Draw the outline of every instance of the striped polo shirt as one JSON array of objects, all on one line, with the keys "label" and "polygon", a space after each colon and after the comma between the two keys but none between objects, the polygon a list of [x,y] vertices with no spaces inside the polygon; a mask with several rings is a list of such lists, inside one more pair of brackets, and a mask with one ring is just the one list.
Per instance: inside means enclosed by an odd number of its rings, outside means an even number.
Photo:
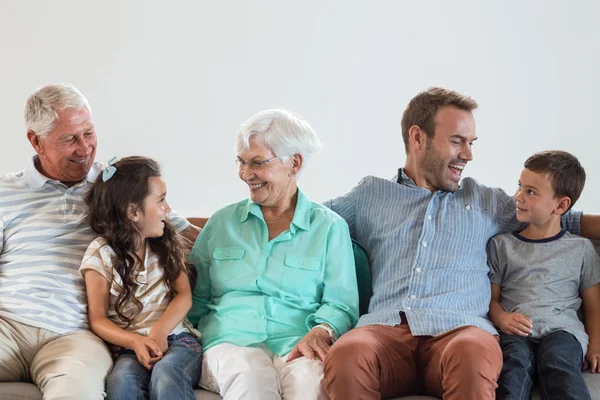
[{"label": "striped polo shirt", "polygon": [[[112,260],[115,255],[114,251],[104,238],[100,237],[91,242],[84,256],[79,272],[84,280],[86,271],[93,270],[101,274],[110,284],[109,304],[107,318],[121,328],[147,337],[154,325],[163,315],[167,308],[171,299],[163,279],[164,275],[164,270],[157,255],[151,251],[150,247],[146,246],[145,256],[143,265],[138,265],[135,271],[136,276],[135,281],[137,285],[134,294],[135,298],[141,303],[142,309],[133,319],[130,325],[120,319],[117,314],[115,306],[123,285],[120,275],[114,270]],[[185,317],[169,334],[192,333],[199,337],[199,333],[192,326]],[[123,309],[126,315],[137,311],[137,306],[132,302],[128,302]]]},{"label": "striped polo shirt", "polygon": [[[516,220],[514,199],[500,189],[481,185],[471,178],[464,178],[457,192],[432,191],[419,187],[400,169],[399,174],[391,180],[368,176],[346,195],[324,203],[348,222],[351,236],[366,248],[371,266],[373,295],[370,300],[368,313],[361,316],[357,326],[373,324],[395,325],[401,322],[400,312],[404,312],[413,334],[437,336],[456,328],[472,325],[494,334],[498,334],[487,316],[491,294],[486,248],[487,240],[500,233],[517,230],[521,224]],[[563,227],[575,234],[579,234],[581,212],[571,211],[563,216]]]},{"label": "striped polo shirt", "polygon": [[[5,175],[0,178],[0,317],[59,333],[65,333],[80,329],[88,329],[87,318],[87,301],[84,281],[77,273],[88,245],[97,235],[89,227],[85,219],[84,194],[101,171],[103,166],[95,162],[85,180],[69,188],[61,182],[49,179],[40,173],[35,166],[36,154],[24,171]],[[178,231],[185,229],[190,223],[172,211],[170,218]]]}]

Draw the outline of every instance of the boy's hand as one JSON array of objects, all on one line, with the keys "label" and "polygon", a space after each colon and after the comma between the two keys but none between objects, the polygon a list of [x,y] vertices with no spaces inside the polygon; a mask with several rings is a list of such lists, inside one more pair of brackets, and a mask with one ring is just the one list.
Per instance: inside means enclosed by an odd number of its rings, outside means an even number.
[{"label": "boy's hand", "polygon": [[596,348],[589,346],[587,352],[585,356],[583,368],[584,370],[588,370],[592,373],[600,373],[600,347],[596,346]]},{"label": "boy's hand", "polygon": [[161,329],[156,324],[151,330],[148,336],[151,339],[157,344],[159,349],[162,353],[163,355],[167,352],[168,348],[168,334],[163,333]]},{"label": "boy's hand", "polygon": [[532,333],[532,328],[533,326],[531,320],[522,314],[518,313],[514,313],[502,312],[498,317],[498,328],[504,333],[509,335],[528,336]]},{"label": "boy's hand", "polygon": [[146,369],[151,370],[155,363],[162,359],[163,355],[158,346],[153,340],[148,337],[138,335],[133,344],[132,348],[135,352],[138,360]]}]

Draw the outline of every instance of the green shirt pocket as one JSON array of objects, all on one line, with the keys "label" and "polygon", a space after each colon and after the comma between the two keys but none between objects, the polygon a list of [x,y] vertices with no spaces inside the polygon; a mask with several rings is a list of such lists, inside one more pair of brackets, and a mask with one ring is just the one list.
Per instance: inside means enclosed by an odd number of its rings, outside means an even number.
[{"label": "green shirt pocket", "polygon": [[238,269],[241,261],[246,253],[246,249],[242,247],[230,247],[226,248],[215,248],[212,255],[212,264],[210,270],[210,280],[216,282],[223,282],[232,278]]},{"label": "green shirt pocket", "polygon": [[305,257],[290,255],[286,255],[285,261],[285,265],[288,267],[306,270],[320,270],[321,258],[317,257]]},{"label": "green shirt pocket", "polygon": [[282,287],[285,292],[289,293],[301,298],[305,301],[312,302],[316,302],[320,301],[320,296],[323,277],[321,266],[321,257],[307,257],[291,255],[286,255],[284,262],[284,268],[282,276]]}]

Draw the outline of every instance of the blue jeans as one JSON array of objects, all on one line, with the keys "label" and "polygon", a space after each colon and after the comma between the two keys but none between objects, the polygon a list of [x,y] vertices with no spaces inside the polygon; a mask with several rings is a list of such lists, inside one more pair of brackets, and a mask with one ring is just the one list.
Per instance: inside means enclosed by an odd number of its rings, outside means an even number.
[{"label": "blue jeans", "polygon": [[497,400],[505,400],[530,399],[531,391],[536,375],[539,384],[541,397],[544,400],[556,399],[565,400],[590,400],[590,395],[581,373],[582,369],[583,357],[581,345],[573,335],[564,331],[555,331],[539,340],[513,335],[500,334],[500,344],[502,349],[504,362],[498,382],[497,395]]},{"label": "blue jeans", "polygon": [[154,365],[150,372],[138,362],[135,352],[128,349],[123,349],[115,361],[113,369],[107,379],[107,394],[108,400],[143,400],[176,399],[195,400],[194,389],[198,384],[201,375],[202,359],[202,349],[199,338],[186,333],[176,335],[169,335],[168,340],[168,349],[163,358]]}]

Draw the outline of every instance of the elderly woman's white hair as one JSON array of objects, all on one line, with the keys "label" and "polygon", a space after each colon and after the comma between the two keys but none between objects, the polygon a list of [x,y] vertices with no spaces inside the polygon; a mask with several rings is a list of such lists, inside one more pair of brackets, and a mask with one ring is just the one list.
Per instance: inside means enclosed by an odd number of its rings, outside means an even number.
[{"label": "elderly woman's white hair", "polygon": [[92,110],[87,100],[78,89],[69,84],[51,84],[40,88],[33,93],[27,100],[24,114],[26,127],[28,131],[30,130],[41,136],[47,136],[48,133],[53,130],[58,117],[58,112],[68,109],[80,110],[86,107],[91,116]]},{"label": "elderly woman's white hair", "polygon": [[308,122],[298,115],[283,109],[270,109],[259,112],[244,122],[236,134],[236,140],[235,145],[237,154],[249,150],[250,144],[250,139],[253,137],[272,151],[275,155],[280,157],[284,161],[295,154],[301,154],[305,164],[307,159],[321,150],[323,146],[316,134]]}]

